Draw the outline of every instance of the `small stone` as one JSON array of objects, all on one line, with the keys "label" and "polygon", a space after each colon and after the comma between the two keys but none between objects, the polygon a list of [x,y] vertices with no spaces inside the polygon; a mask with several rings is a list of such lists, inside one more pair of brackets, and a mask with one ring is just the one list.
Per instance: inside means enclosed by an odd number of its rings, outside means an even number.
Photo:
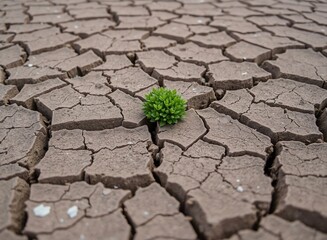
[{"label": "small stone", "polygon": [[42,204],[39,205],[33,209],[34,215],[39,217],[43,217],[47,216],[50,212],[51,207],[50,206],[46,206]]},{"label": "small stone", "polygon": [[244,190],[242,186],[238,186],[237,189],[238,192],[243,192]]},{"label": "small stone", "polygon": [[70,207],[67,211],[67,215],[71,218],[75,218],[77,216],[78,212],[78,207],[77,206],[74,206]]}]

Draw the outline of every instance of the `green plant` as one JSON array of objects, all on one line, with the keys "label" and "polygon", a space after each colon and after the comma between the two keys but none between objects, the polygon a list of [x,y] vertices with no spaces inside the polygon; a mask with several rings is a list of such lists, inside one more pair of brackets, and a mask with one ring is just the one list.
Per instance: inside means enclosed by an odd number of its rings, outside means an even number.
[{"label": "green plant", "polygon": [[174,124],[178,122],[185,115],[186,101],[178,94],[176,90],[171,90],[164,88],[154,88],[150,93],[145,96],[146,101],[145,101],[143,106],[143,110],[147,118],[152,122],[159,122],[160,126],[163,126],[167,124]]}]

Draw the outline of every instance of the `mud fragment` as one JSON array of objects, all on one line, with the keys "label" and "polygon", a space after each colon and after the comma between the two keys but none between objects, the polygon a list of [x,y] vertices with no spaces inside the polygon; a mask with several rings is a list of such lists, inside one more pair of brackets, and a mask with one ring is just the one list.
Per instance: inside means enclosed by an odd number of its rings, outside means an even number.
[{"label": "mud fragment", "polygon": [[17,95],[19,92],[16,86],[4,85],[1,84],[0,87],[0,106],[8,104],[9,100]]},{"label": "mud fragment", "polygon": [[270,138],[266,136],[253,129],[250,128],[233,119],[227,115],[221,114],[212,109],[213,108],[209,108],[202,110],[198,110],[197,113],[202,117],[209,129],[209,132],[204,136],[204,140],[212,143],[221,145],[226,147],[228,155],[233,156],[238,156],[246,154],[266,158],[267,154],[270,150],[271,146]]},{"label": "mud fragment", "polygon": [[[301,82],[317,85],[317,86],[326,88],[327,87],[326,83],[327,75],[326,71],[327,61],[325,57],[321,54],[310,49],[290,49],[285,52],[287,53],[279,54],[277,60],[273,61],[267,61],[263,64],[263,68],[272,73],[273,77],[276,78],[281,77],[295,80]],[[285,64],[289,65],[286,69]]]},{"label": "mud fragment", "polygon": [[227,47],[235,43],[235,39],[231,38],[226,32],[220,32],[216,33],[212,33],[207,35],[197,35],[190,37],[190,40],[196,43],[201,46],[206,47],[216,47],[220,48]]},{"label": "mud fragment", "polygon": [[149,186],[145,188],[141,188],[136,191],[135,195],[132,199],[128,200],[124,203],[127,213],[132,222],[135,227],[138,226],[143,225],[150,221],[154,218],[160,215],[169,216],[174,215],[179,213],[179,203],[176,199],[171,196],[157,183],[154,183]]},{"label": "mud fragment", "polygon": [[106,62],[103,64],[93,69],[93,70],[97,71],[108,70],[119,70],[124,68],[131,67],[132,65],[131,61],[124,55],[107,55],[106,58]]},{"label": "mud fragment", "polygon": [[175,23],[171,23],[161,27],[157,28],[154,32],[155,35],[160,36],[174,40],[182,43],[186,41],[186,39],[192,35],[194,35],[193,34],[186,25],[182,24]]},{"label": "mud fragment", "polygon": [[53,113],[56,109],[67,108],[71,108],[76,105],[80,103],[80,99],[82,98],[82,94],[81,94],[76,91],[70,86],[64,86],[66,87],[59,88],[35,98],[35,102],[37,107],[37,110],[40,112],[50,120],[51,118],[52,120]]},{"label": "mud fragment", "polygon": [[17,45],[15,45],[4,49],[0,51],[0,66],[7,68],[11,68],[19,66],[23,64],[26,58],[26,54],[23,50],[22,48]]},{"label": "mud fragment", "polygon": [[225,54],[233,61],[239,62],[246,61],[250,61],[259,64],[265,60],[270,59],[271,57],[271,53],[269,49],[264,48],[254,45],[241,41],[227,48]]},{"label": "mud fragment", "polygon": [[[314,114],[299,112],[287,109],[284,109],[278,106],[271,106],[263,102],[253,103],[253,96],[245,90],[239,90],[232,92],[228,92],[221,101],[216,101],[211,104],[218,111],[231,116],[239,120],[246,125],[270,137],[273,142],[288,140],[295,140],[307,143],[315,142],[322,138],[322,134],[319,130],[316,124],[316,119]],[[232,100],[236,98],[236,101]]]},{"label": "mud fragment", "polygon": [[40,183],[47,183],[60,184],[71,183],[75,181],[81,181],[83,178],[83,169],[91,164],[91,152],[86,150],[63,150],[50,147],[44,157],[34,168],[40,173],[38,179]]},{"label": "mud fragment", "polygon": [[94,154],[93,164],[85,169],[86,175],[86,179],[92,184],[102,182],[106,187],[115,188],[131,189],[131,190],[135,191],[137,187],[144,187],[154,182],[154,180],[150,171],[149,164],[152,159],[151,155],[147,152],[146,144],[141,142],[133,145],[129,145],[119,148],[113,150],[105,149],[100,150],[98,153]]},{"label": "mud fragment", "polygon": [[34,109],[35,105],[34,98],[46,93],[47,93],[55,89],[57,89],[66,86],[66,83],[57,78],[53,79],[51,79],[46,81],[34,84],[25,84],[21,91],[13,98],[10,101],[11,103],[15,103],[22,106],[30,109]]},{"label": "mud fragment", "polygon": [[209,79],[209,83],[211,83],[214,89],[234,90],[244,88],[249,88],[253,87],[254,83],[260,81],[266,81],[271,78],[271,74],[258,67],[256,64],[247,62],[238,63],[226,61],[223,62],[209,65],[209,71],[207,75]]},{"label": "mud fragment", "polygon": [[14,164],[18,164],[25,167],[30,168],[34,166],[44,154],[47,136],[47,132],[41,114],[13,104],[14,105],[0,106],[0,154],[1,158],[0,165]]},{"label": "mud fragment", "polygon": [[176,41],[174,40],[168,39],[158,36],[150,36],[150,37],[144,40],[141,40],[146,49],[163,49],[167,47],[172,46],[176,44]]},{"label": "mud fragment", "polygon": [[299,142],[292,141],[290,142],[281,142],[277,144],[277,156],[272,167],[272,173],[277,181],[277,185],[276,214],[287,220],[292,221],[298,220],[308,226],[318,230],[327,233],[324,222],[326,222],[326,207],[324,203],[326,200],[325,188],[326,182],[326,170],[323,166],[325,165],[325,158],[327,147],[326,143],[316,143],[308,145],[307,146]]},{"label": "mud fragment", "polygon": [[255,102],[264,102],[272,106],[277,106],[288,109],[301,112],[314,114],[317,110],[319,112],[327,106],[327,90],[322,89],[317,86],[298,82],[286,79],[272,79],[274,80],[269,80],[265,83],[261,82],[256,86],[249,90],[252,94],[254,96]]},{"label": "mud fragment", "polygon": [[151,51],[136,53],[137,58],[137,62],[144,70],[146,72],[150,74],[152,73],[154,69],[167,69],[171,67],[176,64],[177,64],[177,62],[174,57],[169,55],[162,51],[158,51],[152,50]]},{"label": "mud fragment", "polygon": [[181,81],[192,82],[198,82],[200,83],[204,81],[202,77],[205,71],[206,71],[205,67],[196,65],[197,64],[182,62],[178,62],[178,63],[170,68],[166,69],[154,69],[152,76],[157,79],[162,80],[164,79]]},{"label": "mud fragment", "polygon": [[54,110],[53,112],[51,129],[55,131],[62,129],[72,129],[95,130],[100,130],[104,129],[113,128],[121,125],[123,118],[120,111],[117,107],[113,105],[107,97],[101,96],[88,96],[90,97],[81,98],[81,103],[71,108],[63,108]]},{"label": "mud fragment", "polygon": [[[70,231],[64,230],[58,230],[51,234],[39,234],[38,237],[41,240],[60,240],[68,237],[72,239],[78,239],[83,238],[85,239],[100,238],[104,236],[109,236],[117,239],[128,240],[130,237],[130,227],[120,210],[114,213],[100,218],[84,218],[76,224],[70,228]],[[108,221],[110,224],[108,225]]]},{"label": "mud fragment", "polygon": [[122,126],[128,128],[132,128],[140,126],[144,124],[146,119],[146,117],[143,112],[142,108],[143,102],[137,98],[135,98],[119,90],[114,91],[116,92],[110,94],[109,97],[114,101],[115,105],[121,109],[122,113],[124,120],[123,118]]},{"label": "mud fragment", "polygon": [[138,228],[136,234],[135,239],[139,240],[144,239],[149,240],[154,238],[159,239],[165,239],[169,238],[173,239],[177,236],[182,239],[197,239],[196,233],[194,231],[189,221],[181,214],[179,214],[172,216],[157,216],[151,221],[145,225]]},{"label": "mud fragment", "polygon": [[199,109],[206,108],[210,103],[216,99],[215,96],[214,91],[210,87],[199,85],[201,84],[196,83],[177,81],[172,81],[166,80],[165,79],[164,84],[165,87],[173,90],[174,89],[180,94],[181,94],[184,99],[187,100],[187,105],[190,110],[190,108]]},{"label": "mud fragment", "polygon": [[[176,144],[185,150],[188,148],[205,134],[207,130],[204,125],[203,121],[198,115],[195,110],[191,109],[186,112],[185,117],[181,121],[174,125],[167,125],[159,128],[157,135],[157,142],[161,147],[164,142],[168,142]],[[192,126],[192,131],[187,130]]]},{"label": "mud fragment", "polygon": [[113,21],[106,19],[92,19],[90,20],[83,20],[75,21],[64,23],[60,23],[60,25],[64,30],[64,32],[67,32],[79,35],[84,38],[94,33],[101,32],[101,31],[109,28],[115,26],[115,24]]},{"label": "mud fragment", "polygon": [[122,148],[122,147],[135,145],[137,143],[142,142],[146,143],[150,141],[151,137],[148,131],[147,126],[141,126],[133,129],[129,129],[122,127],[112,129],[108,129],[101,131],[84,131],[83,134],[85,141],[86,147],[91,150],[97,152],[102,149],[106,149],[113,150],[117,148]]},{"label": "mud fragment", "polygon": [[77,76],[73,78],[68,79],[67,81],[72,84],[72,87],[77,91],[82,94],[90,94],[100,96],[106,95],[112,92],[111,91],[111,90],[108,83],[107,78],[103,76],[101,72],[92,72],[82,77]]},{"label": "mud fragment", "polygon": [[47,67],[43,67],[39,68],[32,65],[34,64],[26,64],[28,65],[18,67],[16,68],[8,69],[9,76],[5,81],[6,84],[15,85],[19,88],[17,89],[22,89],[25,84],[34,84],[42,82],[49,79],[58,78],[63,79],[67,77],[67,74],[60,71],[56,69],[54,69]]},{"label": "mud fragment", "polygon": [[[109,77],[110,75],[110,86],[111,86],[115,89],[119,89],[128,93],[133,94],[151,86],[155,85],[157,82],[154,78],[151,77],[140,69],[135,67],[131,67],[125,69],[119,70],[113,74],[108,75]],[[105,73],[103,74],[107,75],[105,71]]]},{"label": "mud fragment", "polygon": [[[0,231],[7,229],[17,232],[21,231],[23,226],[24,220],[24,203],[27,199],[29,194],[29,185],[23,180],[17,177],[16,177],[6,181],[1,181],[0,187],[1,191],[0,200],[0,209],[1,207],[0,216]],[[0,236],[5,233],[1,232]]]},{"label": "mud fragment", "polygon": [[191,42],[184,44],[179,44],[175,46],[168,48],[167,51],[174,55],[179,59],[183,61],[195,63],[200,64],[208,64],[221,61],[228,60],[228,58],[223,55],[221,50],[213,48],[207,48],[201,47]]}]

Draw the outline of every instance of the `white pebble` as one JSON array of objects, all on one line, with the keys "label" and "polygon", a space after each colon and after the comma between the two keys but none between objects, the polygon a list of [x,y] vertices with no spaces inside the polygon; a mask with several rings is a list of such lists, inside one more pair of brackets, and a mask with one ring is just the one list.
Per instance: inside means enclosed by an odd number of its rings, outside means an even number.
[{"label": "white pebble", "polygon": [[74,206],[70,207],[67,211],[67,215],[71,218],[75,218],[77,216],[78,210],[77,206]]},{"label": "white pebble", "polygon": [[249,73],[245,72],[242,72],[242,75],[247,75]]},{"label": "white pebble", "polygon": [[240,179],[237,179],[236,182],[239,183],[240,181]]},{"label": "white pebble", "polygon": [[29,63],[31,64],[28,64],[28,67],[33,67],[33,64]]},{"label": "white pebble", "polygon": [[243,192],[244,190],[242,186],[238,186],[237,189],[238,192]]},{"label": "white pebble", "polygon": [[114,186],[114,189],[118,189],[118,186]]},{"label": "white pebble", "polygon": [[46,206],[42,204],[39,205],[33,209],[33,211],[34,215],[39,217],[43,217],[47,216],[50,212],[51,208],[50,206]]},{"label": "white pebble", "polygon": [[144,216],[148,216],[149,214],[149,212],[145,211],[143,213]]}]

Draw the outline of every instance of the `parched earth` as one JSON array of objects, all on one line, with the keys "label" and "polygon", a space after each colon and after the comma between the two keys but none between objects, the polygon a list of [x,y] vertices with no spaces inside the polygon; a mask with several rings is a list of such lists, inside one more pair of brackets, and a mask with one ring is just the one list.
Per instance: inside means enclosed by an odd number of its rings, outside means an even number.
[{"label": "parched earth", "polygon": [[[0,240],[98,239],[125,240],[172,240],[219,239],[242,240],[327,240],[327,0],[176,0],[0,0]],[[159,127],[147,121],[142,111],[142,104],[147,93],[158,87],[176,88],[187,101],[187,114],[181,122],[173,126]]]}]

